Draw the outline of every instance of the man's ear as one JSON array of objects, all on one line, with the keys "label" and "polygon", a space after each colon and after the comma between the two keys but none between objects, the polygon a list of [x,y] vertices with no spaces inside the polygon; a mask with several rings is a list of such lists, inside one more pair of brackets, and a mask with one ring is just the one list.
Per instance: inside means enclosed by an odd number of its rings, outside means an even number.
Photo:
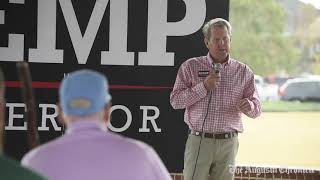
[{"label": "man's ear", "polygon": [[208,46],[210,45],[208,44],[209,42],[207,38],[204,38],[204,43],[207,48],[210,48]]},{"label": "man's ear", "polygon": [[59,124],[63,125],[67,123],[66,122],[64,115],[65,116],[62,110],[60,103],[55,104],[57,105],[58,115],[57,117]]},{"label": "man's ear", "polygon": [[111,120],[111,116],[110,111],[112,104],[111,100],[106,107],[104,109],[104,114],[103,114],[105,122],[107,123]]}]

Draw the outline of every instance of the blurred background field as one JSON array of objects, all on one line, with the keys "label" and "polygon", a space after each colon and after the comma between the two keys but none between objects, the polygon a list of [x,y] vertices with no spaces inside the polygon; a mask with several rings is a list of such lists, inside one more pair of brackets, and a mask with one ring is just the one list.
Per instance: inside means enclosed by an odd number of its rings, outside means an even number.
[{"label": "blurred background field", "polygon": [[258,165],[270,165],[286,167],[290,166],[299,167],[308,167],[320,169],[320,74],[320,0],[270,0],[266,1],[254,0],[230,0],[230,20],[233,28],[231,50],[232,57],[248,64],[255,74],[255,83],[262,103],[263,115],[257,119],[250,119],[245,116],[243,120],[245,131],[240,137],[240,147],[237,159],[237,164]]},{"label": "blurred background field", "polygon": [[320,112],[320,103],[318,102],[307,102],[291,101],[293,102],[287,101],[265,101],[263,102],[262,103],[262,108],[263,112]]},{"label": "blurred background field", "polygon": [[250,119],[245,116],[243,118],[245,132],[239,136],[239,140],[240,144],[237,159],[237,164],[278,166],[285,167],[292,167],[315,168],[320,169],[320,133],[319,129],[320,125],[320,112],[264,112],[258,119]]}]

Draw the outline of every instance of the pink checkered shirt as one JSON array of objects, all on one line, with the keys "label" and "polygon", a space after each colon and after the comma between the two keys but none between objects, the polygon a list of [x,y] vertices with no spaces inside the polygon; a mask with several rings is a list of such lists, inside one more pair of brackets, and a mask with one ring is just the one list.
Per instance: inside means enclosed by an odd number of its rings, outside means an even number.
[{"label": "pink checkered shirt", "polygon": [[[191,130],[202,131],[202,125],[205,118],[206,118],[203,130],[204,132],[213,133],[221,133],[238,131],[239,132],[243,132],[243,125],[241,119],[242,112],[238,109],[238,105],[241,99],[248,98],[252,109],[250,112],[245,113],[248,117],[255,118],[261,114],[261,107],[259,97],[255,86],[254,75],[250,68],[246,65],[234,59],[229,58],[228,61],[222,64],[220,85],[211,91],[207,92],[203,82],[205,80],[207,72],[212,70],[212,60],[209,54],[206,56],[192,58],[183,63],[180,68],[177,75],[176,81],[174,85],[173,90],[170,95],[170,100],[171,104],[174,109],[185,109],[184,120]],[[211,101],[209,100],[211,94]]]}]

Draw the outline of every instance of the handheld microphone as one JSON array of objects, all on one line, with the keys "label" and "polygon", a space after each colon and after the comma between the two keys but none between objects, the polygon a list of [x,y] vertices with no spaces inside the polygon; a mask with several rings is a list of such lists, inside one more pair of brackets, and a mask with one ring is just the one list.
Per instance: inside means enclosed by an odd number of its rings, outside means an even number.
[{"label": "handheld microphone", "polygon": [[222,68],[222,67],[221,63],[214,63],[213,62],[212,67],[216,74],[220,72]]}]

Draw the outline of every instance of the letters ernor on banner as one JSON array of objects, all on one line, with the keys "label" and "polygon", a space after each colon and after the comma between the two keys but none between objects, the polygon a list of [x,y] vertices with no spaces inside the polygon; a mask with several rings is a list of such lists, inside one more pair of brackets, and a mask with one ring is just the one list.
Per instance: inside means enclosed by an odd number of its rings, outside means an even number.
[{"label": "letters ernor on banner", "polygon": [[[29,62],[38,110],[38,128],[42,143],[59,136],[64,132],[63,125],[59,124],[57,117],[58,90],[61,79],[70,72],[78,69],[89,68],[99,71],[107,75],[111,84],[111,90],[113,106],[111,114],[112,118],[108,128],[112,131],[144,141],[153,146],[162,158],[170,172],[181,172],[183,164],[183,154],[187,128],[182,121],[183,112],[172,111],[169,101],[169,97],[179,65],[188,58],[206,54],[206,47],[202,45],[203,39],[200,29],[206,20],[216,17],[222,17],[228,19],[229,0],[133,0],[107,0],[85,1],[63,0],[9,0],[0,2],[0,63],[6,77],[7,95],[6,114],[7,150],[10,155],[20,158],[23,154],[24,145],[18,135],[25,132],[26,126],[24,111],[25,106],[22,101],[15,63],[19,61],[25,61]],[[16,151],[21,148],[21,152]]]},{"label": "letters ernor on banner", "polygon": [[[49,131],[49,127],[46,121],[50,121],[52,126],[55,131],[61,131],[62,129],[55,120],[58,115],[58,109],[57,105],[53,104],[39,104],[40,112],[41,114],[40,125],[38,128],[39,131]],[[154,106],[140,106],[140,110],[142,111],[143,115],[141,128],[139,128],[139,132],[151,132],[150,127],[147,126],[148,120],[151,123],[153,131],[158,133],[162,131],[161,130],[156,123],[155,119],[159,118],[160,113],[158,108]],[[5,128],[5,130],[27,130],[27,125],[25,121],[23,124],[19,125],[13,121],[20,121],[24,119],[24,114],[16,113],[14,109],[21,108],[25,109],[25,104],[21,103],[5,103],[8,108],[8,124]],[[110,113],[116,110],[121,110],[126,114],[125,123],[122,127],[114,127],[111,121],[108,125],[109,129],[114,132],[122,132],[128,129],[132,122],[132,114],[129,108],[125,106],[121,105],[115,105],[110,109]],[[148,116],[148,111],[153,111],[156,113],[152,116]],[[53,110],[53,112],[48,112],[49,108]]]}]

